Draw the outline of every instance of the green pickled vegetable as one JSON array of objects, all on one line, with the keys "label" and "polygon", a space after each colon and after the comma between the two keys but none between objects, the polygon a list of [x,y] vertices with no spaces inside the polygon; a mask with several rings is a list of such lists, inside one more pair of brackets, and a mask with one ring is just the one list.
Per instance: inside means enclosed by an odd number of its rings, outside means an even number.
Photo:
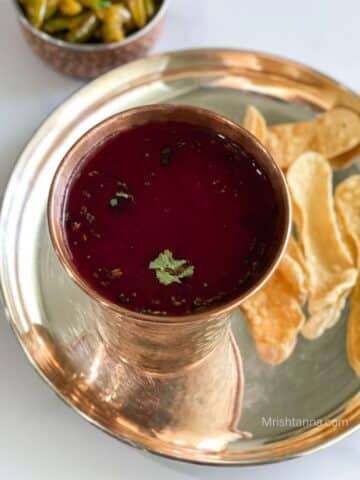
[{"label": "green pickled vegetable", "polygon": [[50,19],[45,22],[43,28],[44,31],[49,34],[53,34],[64,31],[68,31],[76,27],[78,23],[81,19],[80,16],[74,17],[69,17],[57,15],[57,16]]},{"label": "green pickled vegetable", "polygon": [[97,9],[106,8],[111,6],[113,2],[110,0],[78,0],[80,4],[84,7],[85,7],[89,8],[93,10]]},{"label": "green pickled vegetable", "polygon": [[136,25],[139,29],[144,27],[147,21],[147,17],[145,5],[144,0],[127,0],[127,4],[130,11],[133,17],[134,21]]},{"label": "green pickled vegetable", "polygon": [[154,0],[145,0],[145,6],[148,19],[150,19],[155,15],[156,11],[156,6]]},{"label": "green pickled vegetable", "polygon": [[107,43],[118,42],[124,39],[125,35],[124,26],[131,17],[130,12],[121,4],[113,5],[110,7],[103,10],[103,19],[102,36],[103,40]]},{"label": "green pickled vegetable", "polygon": [[97,29],[99,25],[99,20],[97,16],[94,12],[88,12],[82,15],[83,18],[70,30],[66,37],[66,40],[71,43],[85,43],[90,39]]},{"label": "green pickled vegetable", "polygon": [[71,43],[107,43],[120,42],[129,35],[144,27],[156,13],[163,0],[18,0],[31,24],[35,27],[55,37]]},{"label": "green pickled vegetable", "polygon": [[51,18],[56,13],[60,3],[60,0],[48,0],[47,3],[46,11],[45,16],[45,20],[47,20]]},{"label": "green pickled vegetable", "polygon": [[83,7],[82,7],[81,3],[77,0],[60,0],[59,7],[60,12],[64,15],[70,16],[74,16],[80,13],[81,13]]},{"label": "green pickled vegetable", "polygon": [[45,19],[47,7],[47,0],[25,0],[22,2],[25,9],[27,16],[34,27],[39,28],[41,27]]}]

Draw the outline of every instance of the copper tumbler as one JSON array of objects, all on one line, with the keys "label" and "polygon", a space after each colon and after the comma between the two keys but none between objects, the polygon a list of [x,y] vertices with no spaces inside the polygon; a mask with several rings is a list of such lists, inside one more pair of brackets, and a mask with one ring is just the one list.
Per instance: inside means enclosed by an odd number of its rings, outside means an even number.
[{"label": "copper tumbler", "polygon": [[[245,129],[220,115],[195,107],[160,104],[137,108],[117,114],[94,127],[77,141],[62,161],[54,177],[48,203],[48,219],[51,238],[58,257],[70,276],[92,299],[97,328],[107,354],[116,363],[123,366],[127,379],[123,387],[123,395],[131,405],[129,417],[136,427],[144,428],[144,411],[151,412],[153,434],[169,441],[180,442],[191,447],[220,449],[235,436],[241,435],[237,429],[241,408],[243,379],[240,355],[232,338],[230,323],[230,316],[239,305],[258,290],[269,278],[281,259],[286,247],[291,227],[291,209],[286,181],[281,171],[267,150]],[[271,245],[270,260],[261,273],[258,280],[236,298],[205,310],[184,316],[164,317],[132,311],[103,298],[87,284],[74,267],[68,246],[62,220],[63,206],[66,190],[74,171],[88,152],[111,135],[146,123],[169,121],[183,122],[209,129],[225,136],[242,147],[254,157],[268,177],[274,188],[278,208],[277,233],[276,242]],[[139,385],[144,401],[134,396],[134,391],[139,392]],[[209,431],[209,414],[213,417]]]}]

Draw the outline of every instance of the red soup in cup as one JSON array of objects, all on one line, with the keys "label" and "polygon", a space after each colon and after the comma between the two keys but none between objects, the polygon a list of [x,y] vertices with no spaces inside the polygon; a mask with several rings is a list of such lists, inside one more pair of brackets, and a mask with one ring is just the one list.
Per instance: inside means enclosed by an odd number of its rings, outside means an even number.
[{"label": "red soup in cup", "polygon": [[160,105],[145,107],[122,113],[107,120],[86,134],[68,154],[60,166],[53,184],[49,205],[50,230],[58,253],[74,277],[82,287],[114,305],[143,314],[166,316],[183,316],[242,300],[259,286],[275,267],[285,248],[290,222],[289,202],[284,178],[266,150],[244,129],[211,112],[190,107]]}]

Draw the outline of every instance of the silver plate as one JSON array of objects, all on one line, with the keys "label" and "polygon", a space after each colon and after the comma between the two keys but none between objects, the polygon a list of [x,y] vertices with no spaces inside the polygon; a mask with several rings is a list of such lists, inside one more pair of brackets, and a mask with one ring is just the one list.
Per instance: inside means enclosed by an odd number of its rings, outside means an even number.
[{"label": "silver plate", "polygon": [[[240,123],[247,104],[254,104],[264,113],[269,123],[308,119],[316,112],[342,104],[360,112],[360,99],[333,81],[301,65],[261,54],[225,50],[197,50],[164,55],[139,61],[117,69],[88,84],[57,109],[45,122],[31,140],[19,160],[7,189],[1,216],[1,282],[7,313],[20,342],[35,368],[63,399],[91,422],[118,438],[167,456],[190,461],[219,464],[255,464],[286,459],[320,448],[354,430],[360,423],[359,382],[347,363],[345,348],[345,327],[348,309],[344,311],[340,322],[316,341],[308,341],[300,337],[296,349],[288,361],[277,367],[266,365],[257,358],[253,342],[240,313],[233,315],[233,331],[243,358],[246,382],[242,415],[238,427],[253,434],[253,438],[232,441],[220,452],[201,450],[195,452],[164,442],[154,444],[151,438],[136,431],[123,422],[117,422],[116,404],[106,410],[103,396],[117,388],[110,372],[97,373],[98,399],[80,387],[86,363],[89,376],[100,343],[95,333],[88,297],[66,276],[50,244],[45,213],[50,182],[57,166],[65,153],[80,136],[99,121],[121,110],[150,103],[167,102],[195,105],[219,112]],[[358,164],[335,174],[335,182],[360,169]]]}]

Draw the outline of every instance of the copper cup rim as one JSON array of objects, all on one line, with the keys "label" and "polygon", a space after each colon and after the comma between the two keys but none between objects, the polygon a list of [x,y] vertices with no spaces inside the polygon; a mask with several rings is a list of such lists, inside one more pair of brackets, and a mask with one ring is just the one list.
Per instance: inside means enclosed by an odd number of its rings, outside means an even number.
[{"label": "copper cup rim", "polygon": [[[50,237],[56,253],[61,263],[70,277],[81,289],[102,306],[117,314],[140,321],[149,322],[160,324],[172,322],[178,324],[197,321],[214,319],[233,311],[262,287],[269,279],[277,267],[285,252],[291,232],[291,218],[292,214],[290,196],[285,176],[268,151],[251,133],[241,126],[221,115],[211,111],[197,107],[171,104],[156,104],[128,109],[111,116],[94,126],[78,139],[63,158],[58,166],[51,183],[47,207],[47,214]],[[275,172],[276,183],[275,187],[279,190],[278,195],[282,202],[279,215],[283,226],[273,258],[261,276],[246,290],[235,297],[216,306],[207,308],[195,313],[175,316],[162,316],[138,312],[128,309],[105,298],[90,286],[77,271],[72,262],[70,252],[66,245],[64,229],[60,219],[55,212],[61,212],[67,182],[61,193],[61,208],[55,199],[59,195],[58,188],[61,184],[61,179],[70,159],[77,158],[74,166],[67,175],[68,180],[90,150],[86,153],[76,158],[75,150],[100,131],[112,126],[120,120],[129,120],[134,117],[151,114],[152,121],[157,121],[156,115],[169,114],[169,112],[177,115],[181,113],[194,116],[196,118],[205,118],[218,125],[222,125],[238,133],[242,140],[246,140],[247,144],[245,148],[252,144],[255,159],[263,158],[268,166],[269,171]],[[116,133],[116,129],[104,136],[92,146],[93,149]],[[246,142],[238,143],[243,146]],[[131,128],[137,124],[131,124]]]},{"label": "copper cup rim", "polygon": [[32,25],[19,5],[18,0],[14,0],[15,6],[17,10],[19,18],[23,25],[35,35],[44,41],[62,48],[79,52],[99,52],[113,50],[133,43],[140,39],[155,27],[160,22],[167,10],[171,0],[163,0],[159,9],[151,20],[142,28],[119,42],[94,44],[77,44],[68,42],[54,37],[41,30],[38,29]]}]

